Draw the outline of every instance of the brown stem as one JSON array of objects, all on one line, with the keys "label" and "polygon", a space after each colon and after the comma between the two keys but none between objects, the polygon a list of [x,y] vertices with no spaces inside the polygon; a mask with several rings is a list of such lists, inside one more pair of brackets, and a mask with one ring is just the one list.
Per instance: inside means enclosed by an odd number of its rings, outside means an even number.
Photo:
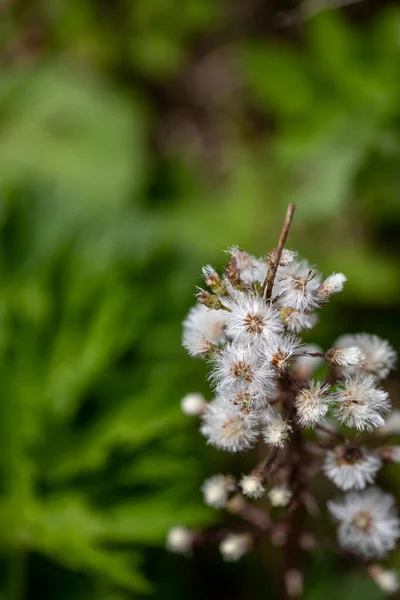
[{"label": "brown stem", "polygon": [[267,276],[264,282],[264,299],[270,300],[271,299],[274,282],[277,271],[284,246],[289,230],[295,209],[296,208],[294,204],[289,204],[288,207],[276,250],[275,254],[274,259],[268,271]]},{"label": "brown stem", "polygon": [[286,527],[287,535],[284,548],[284,579],[283,600],[292,600],[301,596],[303,587],[303,578],[301,560],[301,538],[304,530],[305,508],[302,499],[306,490],[307,476],[305,467],[307,463],[301,429],[296,418],[295,403],[295,395],[293,391],[287,394],[286,411],[291,420],[293,428],[292,436],[288,450],[288,455],[290,462],[289,486],[293,494],[292,500],[288,508],[286,518]]}]

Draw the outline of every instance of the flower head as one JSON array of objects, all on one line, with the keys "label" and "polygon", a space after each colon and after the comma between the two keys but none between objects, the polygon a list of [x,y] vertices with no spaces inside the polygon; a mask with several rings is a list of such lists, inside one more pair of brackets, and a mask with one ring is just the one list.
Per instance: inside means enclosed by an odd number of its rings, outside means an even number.
[{"label": "flower head", "polygon": [[326,457],[324,465],[324,471],[327,477],[337,485],[341,489],[345,491],[352,489],[364,489],[368,484],[373,483],[377,472],[382,465],[380,458],[375,453],[359,447],[348,445],[336,447],[333,451],[329,451]]},{"label": "flower head", "polygon": [[231,260],[226,267],[226,272],[228,279],[235,289],[243,289],[243,286],[249,288],[253,283],[257,282],[262,283],[266,277],[268,266],[266,261],[255,257],[242,250],[236,246],[233,246],[227,250],[231,256]]},{"label": "flower head", "polygon": [[328,412],[328,406],[330,399],[328,395],[330,385],[317,382],[311,380],[307,387],[301,389],[297,394],[295,402],[299,424],[303,427],[311,427],[322,421]]},{"label": "flower head", "polygon": [[292,427],[288,422],[283,420],[279,414],[274,414],[263,430],[264,441],[270,446],[279,448],[283,448],[288,440],[291,432],[292,432]]},{"label": "flower head", "polygon": [[205,504],[206,504],[215,508],[223,508],[227,503],[229,498],[229,494],[235,489],[235,485],[234,481],[231,477],[220,474],[217,474],[208,479],[203,483],[202,490]]},{"label": "flower head", "polygon": [[265,494],[265,490],[262,484],[262,480],[255,474],[251,474],[249,475],[245,475],[241,478],[240,482],[240,486],[242,490],[244,496],[251,498],[259,498]]},{"label": "flower head", "polygon": [[279,269],[275,280],[274,291],[274,295],[278,298],[279,306],[294,308],[301,311],[309,311],[317,307],[320,303],[320,298],[316,294],[321,282],[318,273],[314,271],[306,261],[299,262],[293,262],[287,266]]},{"label": "flower head", "polygon": [[380,587],[382,591],[392,594],[400,590],[400,581],[398,572],[391,570],[385,569],[381,566],[377,564],[373,564],[369,569],[369,573],[374,582]]},{"label": "flower head", "polygon": [[360,492],[348,492],[341,502],[329,502],[328,507],[332,515],[339,522],[338,535],[339,543],[345,548],[366,558],[382,557],[394,548],[400,535],[400,523],[395,508],[395,500],[391,495],[384,493],[377,488],[373,487]]},{"label": "flower head", "polygon": [[226,400],[225,398],[219,397],[212,402],[208,404],[208,408],[202,419],[201,432],[207,439],[210,444],[222,450],[233,452],[237,452],[254,447],[259,433],[257,419]]},{"label": "flower head", "polygon": [[199,416],[204,413],[207,408],[207,403],[205,399],[202,394],[198,393],[189,393],[182,398],[181,403],[181,409],[183,413],[189,416]]},{"label": "flower head", "polygon": [[292,497],[292,493],[286,485],[278,485],[280,486],[275,486],[268,491],[268,497],[273,507],[284,507],[288,505]]},{"label": "flower head", "polygon": [[247,534],[233,534],[233,533],[226,536],[221,542],[219,548],[222,555],[225,561],[231,562],[235,562],[239,560],[249,549],[251,545],[251,537]]},{"label": "flower head", "polygon": [[344,347],[356,345],[361,349],[364,354],[364,358],[360,365],[360,369],[375,376],[380,379],[386,378],[391,370],[395,367],[397,356],[396,352],[388,342],[375,335],[364,333],[356,334],[342,336],[337,340],[336,344]]},{"label": "flower head", "polygon": [[265,398],[272,394],[275,388],[275,375],[272,369],[268,368],[265,360],[258,349],[249,344],[230,342],[222,350],[213,357],[212,364],[211,377],[216,389],[220,393],[235,393],[246,392],[254,396],[260,396]]},{"label": "flower head", "polygon": [[316,323],[318,319],[317,315],[314,313],[305,313],[296,309],[292,308],[283,308],[280,312],[281,319],[285,326],[288,331],[295,333],[301,333],[302,331],[312,329]]},{"label": "flower head", "polygon": [[340,386],[334,397],[338,403],[335,410],[335,414],[340,421],[350,427],[354,427],[359,430],[364,430],[371,431],[375,428],[381,426],[385,423],[382,415],[390,410],[390,403],[387,392],[376,386],[375,378],[369,375],[357,374],[353,376],[347,376],[345,381]]},{"label": "flower head", "polygon": [[301,351],[303,347],[299,338],[293,334],[287,334],[273,340],[269,345],[264,347],[264,351],[267,359],[273,368],[280,374],[287,370],[293,360]]},{"label": "flower head", "polygon": [[227,333],[230,338],[244,342],[256,342],[263,341],[268,342],[275,339],[283,330],[283,325],[280,318],[279,312],[266,303],[263,299],[252,294],[236,294],[233,301],[229,303],[230,312],[227,319]]},{"label": "flower head", "polygon": [[[293,263],[297,256],[297,252],[295,251],[283,248],[280,258],[278,266],[286,266]],[[268,255],[268,262],[271,264],[275,264],[277,257],[277,252],[279,251],[275,247]]]},{"label": "flower head", "polygon": [[362,350],[357,346],[349,346],[345,347],[335,347],[328,350],[325,354],[325,358],[328,364],[329,364],[346,368],[347,367],[360,366],[364,360],[365,356]]},{"label": "flower head", "polygon": [[214,346],[224,343],[226,339],[225,332],[225,327],[227,312],[223,311],[210,310],[205,306],[200,304],[191,308],[186,318],[183,323],[183,335],[182,344],[191,356],[197,356],[204,357],[212,350]]},{"label": "flower head", "polygon": [[345,283],[347,280],[346,276],[342,273],[333,273],[326,278],[320,286],[317,291],[317,295],[323,300],[327,300],[333,295],[342,291]]},{"label": "flower head", "polygon": [[168,550],[175,553],[186,554],[190,553],[192,549],[193,539],[193,532],[183,526],[175,526],[168,531],[167,535],[166,546]]}]

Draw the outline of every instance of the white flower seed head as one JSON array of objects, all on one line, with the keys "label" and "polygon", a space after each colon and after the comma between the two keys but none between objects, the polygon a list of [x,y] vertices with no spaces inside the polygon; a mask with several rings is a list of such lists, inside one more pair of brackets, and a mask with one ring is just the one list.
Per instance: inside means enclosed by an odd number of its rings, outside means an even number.
[{"label": "white flower seed head", "polygon": [[212,349],[215,345],[219,345],[224,343],[226,339],[225,332],[225,327],[227,312],[222,310],[211,310],[201,304],[199,304],[191,308],[186,318],[183,323],[183,335],[182,344],[191,356],[196,356],[205,357]]},{"label": "white flower seed head", "polygon": [[280,312],[280,317],[286,328],[290,332],[296,333],[300,333],[306,330],[312,329],[316,323],[318,319],[317,313],[305,313],[295,309],[291,308],[283,308]]},{"label": "white flower seed head", "polygon": [[[284,248],[282,251],[279,262],[279,266],[283,267],[293,263],[297,256],[297,252]],[[268,255],[268,262],[271,264],[275,264],[277,259],[277,252],[279,251],[275,247]]]},{"label": "white flower seed head", "polygon": [[232,279],[232,270],[234,279],[237,277],[246,287],[250,287],[253,283],[257,282],[262,283],[267,275],[268,266],[266,260],[262,259],[258,259],[237,247],[238,246],[233,246],[227,250],[231,256],[231,263],[228,267],[228,278]]},{"label": "white flower seed head", "polygon": [[280,486],[275,486],[268,491],[268,497],[273,507],[284,507],[288,505],[292,497],[292,493],[287,486],[283,485],[278,485]]},{"label": "white flower seed head", "polygon": [[249,475],[245,475],[241,478],[240,482],[240,486],[242,490],[244,496],[251,498],[259,498],[264,495],[265,491],[261,479],[257,475],[251,474]]},{"label": "white flower seed head", "polygon": [[203,484],[201,489],[202,489],[205,504],[215,508],[224,508],[228,501],[230,493],[235,489],[235,485],[234,481],[231,477],[218,474],[206,480]]},{"label": "white flower seed head", "polygon": [[400,534],[400,523],[395,508],[395,499],[390,495],[383,492],[377,488],[373,487],[360,492],[348,492],[341,502],[329,502],[328,507],[332,515],[338,522],[338,538],[341,546],[366,558],[382,557],[395,547]]},{"label": "white flower seed head", "polygon": [[327,454],[324,465],[324,471],[327,477],[337,485],[341,489],[345,491],[352,489],[364,489],[369,484],[373,483],[378,470],[382,466],[382,462],[376,454],[365,449],[349,445],[339,446]]},{"label": "white flower seed head", "polygon": [[341,273],[333,273],[326,278],[318,289],[317,292],[318,296],[323,300],[327,300],[333,295],[342,291],[345,283],[347,279],[345,275]]},{"label": "white flower seed head", "polygon": [[328,364],[345,368],[347,367],[360,366],[365,358],[363,351],[357,346],[350,346],[346,347],[335,347],[328,350],[325,354],[325,358]]},{"label": "white flower seed head", "polygon": [[278,303],[281,308],[294,308],[298,310],[307,312],[319,306],[321,300],[316,292],[320,286],[321,281],[318,273],[311,268],[307,261],[301,261],[299,262],[293,262],[287,266],[279,269],[275,279],[274,290],[274,295],[277,299]]},{"label": "white flower seed head", "polygon": [[186,554],[190,554],[192,549],[193,539],[193,532],[183,526],[175,526],[168,531],[167,535],[166,546],[168,550],[175,553]]},{"label": "white flower seed head", "polygon": [[290,426],[288,422],[284,421],[279,414],[274,414],[270,419],[270,420],[262,431],[265,442],[272,447],[283,448],[288,440],[292,431],[292,427]]},{"label": "white flower seed head", "polygon": [[382,591],[391,594],[399,591],[400,587],[400,580],[398,572],[391,570],[385,569],[376,563],[369,568],[369,573],[374,582],[380,587]]},{"label": "white flower seed head", "polygon": [[388,342],[375,335],[364,333],[356,334],[342,336],[336,341],[336,345],[341,346],[351,346],[356,345],[364,352],[364,358],[360,366],[360,369],[381,379],[386,378],[391,370],[393,370],[396,364],[397,356],[396,352]]},{"label": "white flower seed head", "polygon": [[251,545],[251,538],[249,534],[228,534],[221,542],[219,548],[224,560],[228,562],[236,562],[250,549]]},{"label": "white flower seed head", "polygon": [[376,382],[373,376],[361,374],[357,374],[353,376],[347,376],[345,382],[340,384],[335,396],[337,403],[335,411],[335,415],[340,422],[357,429],[371,431],[377,427],[381,427],[384,423],[383,415],[389,411],[391,406],[387,392],[376,386]]},{"label": "white flower seed head", "polygon": [[211,379],[213,382],[218,393],[223,393],[225,394],[246,392],[253,396],[269,397],[275,390],[275,374],[272,369],[268,369],[265,359],[259,351],[255,347],[250,344],[236,343],[230,342],[219,353],[215,355],[212,361]]},{"label": "white flower seed head", "polygon": [[295,403],[299,424],[303,427],[312,427],[321,422],[326,416],[331,398],[328,394],[330,387],[329,385],[310,380],[308,386],[300,390],[296,397]]},{"label": "white flower seed head", "polygon": [[236,341],[247,342],[269,342],[275,339],[283,330],[283,325],[278,311],[269,305],[261,298],[252,294],[236,294],[233,301],[229,302],[229,307],[231,311],[228,315],[227,320],[227,335]]},{"label": "white flower seed head", "polygon": [[298,354],[302,351],[303,347],[299,338],[293,334],[287,334],[273,340],[269,345],[264,348],[265,355],[272,367],[276,370],[278,374],[282,374],[287,369]]},{"label": "white flower seed head", "polygon": [[217,448],[223,450],[230,452],[237,452],[248,449],[254,446],[257,440],[259,434],[258,423],[255,417],[220,396],[208,404],[207,410],[202,419],[202,423],[200,431],[206,437],[208,442]]},{"label": "white flower seed head", "polygon": [[207,408],[207,403],[205,399],[202,394],[198,393],[189,393],[182,398],[181,403],[181,409],[183,413],[189,416],[199,416],[203,414]]}]

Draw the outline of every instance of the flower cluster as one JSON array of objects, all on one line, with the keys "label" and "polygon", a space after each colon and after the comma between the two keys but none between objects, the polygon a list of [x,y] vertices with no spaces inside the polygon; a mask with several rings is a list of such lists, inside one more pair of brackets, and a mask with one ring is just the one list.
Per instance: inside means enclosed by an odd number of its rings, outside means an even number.
[{"label": "flower cluster", "polygon": [[[313,266],[280,244],[265,257],[257,258],[234,246],[228,250],[229,260],[221,275],[210,264],[203,268],[204,288],[198,288],[196,305],[191,309],[183,324],[183,345],[190,355],[204,359],[209,367],[209,380],[215,397],[208,403],[201,394],[189,394],[180,402],[184,413],[201,417],[200,431],[210,445],[233,454],[266,445],[265,458],[248,474],[243,474],[237,479],[229,475],[213,475],[202,487],[205,504],[238,515],[262,531],[262,535],[233,531],[226,534],[219,543],[224,560],[237,560],[265,535],[276,545],[294,544],[291,528],[303,509],[314,515],[318,502],[310,492],[309,479],[320,474],[346,493],[343,499],[328,502],[328,510],[338,525],[338,541],[342,548],[366,558],[381,558],[394,548],[400,535],[400,525],[393,497],[373,486],[377,473],[386,463],[400,460],[399,448],[391,446],[369,449],[358,434],[375,432],[380,436],[400,432],[400,418],[395,411],[389,416],[391,402],[381,383],[395,366],[396,353],[387,341],[366,333],[342,336],[327,350],[303,342],[300,334],[313,328],[317,322],[317,310],[342,290],[347,278],[341,273],[334,273],[325,278]],[[188,554],[192,548],[191,539],[202,540],[201,535],[176,527],[169,533],[168,548]],[[375,564],[368,573],[382,588],[397,589],[397,576]],[[301,548],[315,546],[319,541],[300,532],[295,542]],[[260,499],[267,504],[263,509],[250,505],[247,499]],[[275,524],[270,517],[276,513],[279,517]]]}]

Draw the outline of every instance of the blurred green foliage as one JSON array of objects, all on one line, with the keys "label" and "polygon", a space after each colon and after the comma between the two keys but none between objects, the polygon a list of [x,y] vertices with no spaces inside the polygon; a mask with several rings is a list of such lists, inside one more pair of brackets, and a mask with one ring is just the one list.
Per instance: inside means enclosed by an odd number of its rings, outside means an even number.
[{"label": "blurred green foliage", "polygon": [[[343,270],[350,279],[345,293],[328,308],[312,338],[324,346],[342,331],[371,330],[400,345],[400,331],[393,328],[399,316],[400,283],[398,266],[400,123],[400,14],[395,7],[344,12],[328,11],[288,29],[273,25],[275,4],[266,2],[263,19],[259,7],[203,0],[184,0],[178,9],[166,1],[7,1],[1,26],[0,145],[0,474],[0,562],[4,599],[37,598],[44,579],[49,587],[48,598],[118,600],[151,591],[153,578],[158,598],[219,597],[258,598],[266,580],[265,565],[247,582],[248,563],[232,571],[209,558],[190,568],[158,550],[167,529],[177,521],[200,527],[216,517],[202,508],[198,488],[203,477],[225,467],[227,459],[204,449],[201,438],[179,411],[179,398],[188,391],[205,390],[203,363],[189,360],[180,347],[180,323],[191,303],[202,264],[223,264],[221,249],[234,242],[254,253],[264,253],[275,244],[286,203],[296,201],[297,211],[289,243],[326,271]],[[312,581],[306,598],[335,598],[338,590],[333,584],[339,566],[328,561],[323,569],[311,564]],[[376,589],[344,574],[339,580],[342,597],[380,598]]]}]

